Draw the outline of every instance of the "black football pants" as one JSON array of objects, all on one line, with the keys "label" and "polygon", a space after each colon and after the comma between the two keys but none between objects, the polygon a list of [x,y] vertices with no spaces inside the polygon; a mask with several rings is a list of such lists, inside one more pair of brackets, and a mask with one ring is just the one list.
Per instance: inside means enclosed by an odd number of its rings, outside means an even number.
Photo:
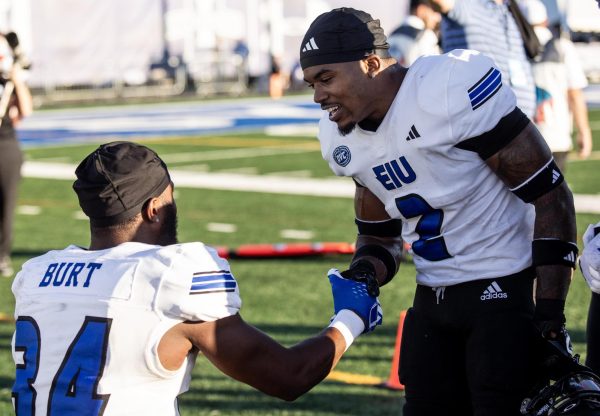
[{"label": "black football pants", "polygon": [[533,272],[529,269],[517,274],[493,279],[480,280],[437,289],[419,285],[416,291],[413,306],[406,315],[403,329],[400,364],[400,380],[405,385],[406,401],[403,411],[403,416],[520,416],[520,402],[530,393],[536,382],[535,339],[537,334],[532,322],[534,310],[533,295]]}]

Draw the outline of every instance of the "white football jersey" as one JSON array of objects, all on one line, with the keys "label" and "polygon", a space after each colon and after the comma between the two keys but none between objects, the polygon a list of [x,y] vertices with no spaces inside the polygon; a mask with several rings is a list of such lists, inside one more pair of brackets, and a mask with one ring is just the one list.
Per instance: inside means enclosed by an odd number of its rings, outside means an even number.
[{"label": "white football jersey", "polygon": [[190,354],[179,370],[169,371],[162,366],[157,355],[158,343],[165,332],[178,323],[185,321],[212,321],[236,314],[241,306],[237,283],[230,271],[228,263],[217,255],[216,251],[200,243],[177,244],[163,247],[138,243],[125,243],[107,250],[89,251],[73,246],[29,260],[15,278],[12,288],[16,301],[16,331],[13,337],[13,356],[16,366],[16,380],[13,389],[13,401],[18,415],[45,415],[163,416],[178,415],[176,396],[188,390],[191,372],[196,356]]},{"label": "white football jersey", "polygon": [[456,144],[492,130],[504,116],[515,110],[516,100],[511,88],[502,82],[500,73],[491,59],[474,51],[458,50],[446,54],[419,58],[410,68],[389,110],[375,133],[358,128],[346,136],[340,135],[336,125],[325,112],[319,124],[319,137],[323,156],[336,175],[351,177],[367,188],[382,201],[390,217],[403,220],[402,236],[413,247],[418,283],[433,287],[447,286],[474,280],[504,276],[517,272],[531,265],[531,244],[533,236],[534,207],[523,202],[512,193],[476,152],[459,149]]}]

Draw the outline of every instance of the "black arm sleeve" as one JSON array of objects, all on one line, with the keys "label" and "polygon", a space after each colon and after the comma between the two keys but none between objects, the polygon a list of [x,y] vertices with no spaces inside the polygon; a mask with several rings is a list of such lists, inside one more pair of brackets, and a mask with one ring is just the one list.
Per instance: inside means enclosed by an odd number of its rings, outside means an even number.
[{"label": "black arm sleeve", "polygon": [[526,115],[516,106],[513,111],[502,118],[493,129],[478,136],[473,137],[456,144],[457,148],[478,153],[483,160],[487,159],[512,141],[515,137],[519,135],[530,122]]}]

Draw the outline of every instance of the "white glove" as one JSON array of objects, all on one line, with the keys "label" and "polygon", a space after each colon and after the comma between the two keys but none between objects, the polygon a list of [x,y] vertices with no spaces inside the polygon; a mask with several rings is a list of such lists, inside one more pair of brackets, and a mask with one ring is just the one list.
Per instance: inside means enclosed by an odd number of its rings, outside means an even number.
[{"label": "white glove", "polygon": [[589,286],[593,292],[600,294],[600,223],[594,225],[589,225],[583,237],[584,249],[580,257],[580,269]]}]

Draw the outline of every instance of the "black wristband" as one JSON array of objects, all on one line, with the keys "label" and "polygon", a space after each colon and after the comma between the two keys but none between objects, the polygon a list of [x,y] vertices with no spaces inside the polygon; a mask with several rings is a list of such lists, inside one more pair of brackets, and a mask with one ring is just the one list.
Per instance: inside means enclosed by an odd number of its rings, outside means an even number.
[{"label": "black wristband", "polygon": [[549,163],[519,186],[510,190],[524,202],[529,203],[535,200],[539,197],[549,192],[560,185],[564,181],[564,177],[553,159],[551,159]]},{"label": "black wristband", "polygon": [[390,219],[385,221],[375,222],[369,222],[363,221],[357,218],[355,221],[360,235],[369,235],[379,237],[400,237],[402,230],[402,221],[398,219]]},{"label": "black wristband", "polygon": [[532,266],[549,265],[565,265],[575,269],[578,252],[577,244],[556,239],[537,239],[532,242]]},{"label": "black wristband", "polygon": [[379,284],[376,277],[376,273],[374,265],[371,262],[364,259],[358,259],[352,263],[348,270],[341,272],[342,277],[352,280],[366,283],[368,293],[372,296],[376,297],[379,296]]},{"label": "black wristband", "polygon": [[356,259],[353,263],[357,262],[361,257],[369,256],[374,257],[378,259],[383,263],[386,268],[386,274],[385,281],[381,285],[388,283],[394,276],[396,272],[396,262],[392,254],[388,250],[381,246],[373,244],[369,244],[361,247],[356,250],[354,257]]}]

